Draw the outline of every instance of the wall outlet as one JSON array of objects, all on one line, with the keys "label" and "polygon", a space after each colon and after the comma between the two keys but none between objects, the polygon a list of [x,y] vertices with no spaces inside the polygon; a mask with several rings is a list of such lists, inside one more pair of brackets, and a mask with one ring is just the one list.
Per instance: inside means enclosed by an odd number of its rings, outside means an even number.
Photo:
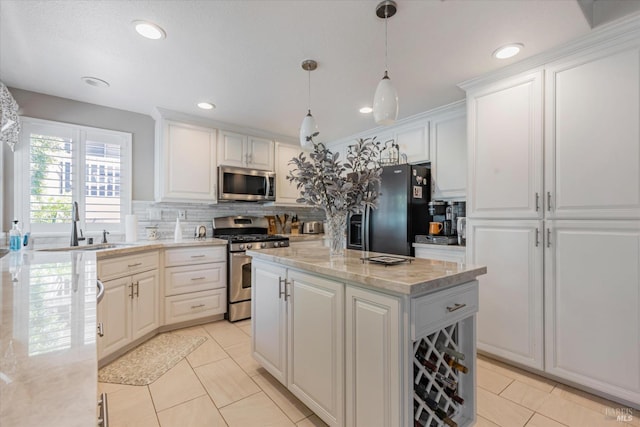
[{"label": "wall outlet", "polygon": [[162,210],[159,208],[149,208],[148,211],[149,220],[152,221],[158,221],[162,220]]},{"label": "wall outlet", "polygon": [[186,220],[186,210],[178,210],[178,218],[181,220]]}]

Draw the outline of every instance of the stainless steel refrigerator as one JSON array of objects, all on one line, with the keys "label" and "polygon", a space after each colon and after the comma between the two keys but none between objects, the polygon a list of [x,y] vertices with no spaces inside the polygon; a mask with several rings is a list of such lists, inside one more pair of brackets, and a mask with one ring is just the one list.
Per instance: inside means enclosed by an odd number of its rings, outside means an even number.
[{"label": "stainless steel refrigerator", "polygon": [[427,234],[429,221],[428,206],[430,199],[431,182],[430,169],[425,167],[404,164],[393,166],[384,166],[379,189],[379,201],[377,209],[368,211],[361,215],[352,215],[349,221],[347,247],[353,249],[360,249],[384,253],[411,256],[415,255],[413,245],[416,234]]}]

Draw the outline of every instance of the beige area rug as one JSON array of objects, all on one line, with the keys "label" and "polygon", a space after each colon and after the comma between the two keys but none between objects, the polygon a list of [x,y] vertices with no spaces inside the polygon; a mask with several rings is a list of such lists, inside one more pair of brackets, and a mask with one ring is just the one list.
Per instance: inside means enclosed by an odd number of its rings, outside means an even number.
[{"label": "beige area rug", "polygon": [[98,381],[103,382],[140,386],[150,384],[174,366],[205,341],[207,337],[181,335],[169,333],[163,333],[140,345],[101,369],[98,374]]}]

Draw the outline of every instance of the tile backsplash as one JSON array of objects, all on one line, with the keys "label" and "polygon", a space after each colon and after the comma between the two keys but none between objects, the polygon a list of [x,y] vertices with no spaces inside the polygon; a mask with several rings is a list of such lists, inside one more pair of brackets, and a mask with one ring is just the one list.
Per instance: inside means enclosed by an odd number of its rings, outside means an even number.
[{"label": "tile backsplash", "polygon": [[[196,225],[204,224],[207,229],[207,237],[212,237],[212,218],[235,215],[260,216],[282,214],[297,215],[300,221],[324,221],[324,211],[310,207],[271,206],[255,203],[223,203],[212,205],[169,203],[159,203],[147,201],[132,201],[132,213],[136,215],[138,220],[138,240],[146,240],[145,226],[158,225],[159,239],[166,239],[173,238],[176,219],[180,210],[186,212],[186,219],[180,221],[184,239],[193,237]],[[162,219],[150,219],[154,214]]]}]

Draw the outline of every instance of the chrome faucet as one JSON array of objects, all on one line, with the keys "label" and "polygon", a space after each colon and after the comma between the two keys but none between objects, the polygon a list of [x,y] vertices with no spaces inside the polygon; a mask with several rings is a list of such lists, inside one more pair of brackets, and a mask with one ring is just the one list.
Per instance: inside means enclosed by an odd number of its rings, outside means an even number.
[{"label": "chrome faucet", "polygon": [[111,233],[107,232],[109,231],[103,230],[102,239],[101,243],[108,243],[107,239],[107,235]]},{"label": "chrome faucet", "polygon": [[79,219],[79,213],[78,204],[77,202],[73,202],[72,207],[72,215],[71,213],[72,224],[71,237],[70,246],[78,246],[77,221],[78,223]]}]

